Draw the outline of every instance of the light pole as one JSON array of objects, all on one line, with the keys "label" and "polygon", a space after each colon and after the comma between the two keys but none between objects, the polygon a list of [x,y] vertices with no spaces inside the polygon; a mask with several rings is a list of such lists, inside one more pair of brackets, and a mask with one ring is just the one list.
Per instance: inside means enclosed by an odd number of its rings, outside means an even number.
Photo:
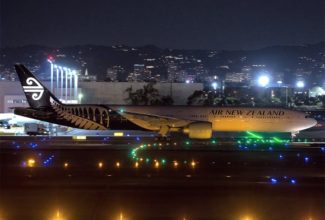
[{"label": "light pole", "polygon": [[60,98],[62,101],[63,97],[63,68],[61,67],[59,67],[60,71],[61,75],[60,73],[60,79],[61,77],[60,82],[61,82],[60,87],[61,92],[60,93]]},{"label": "light pole", "polygon": [[50,88],[51,92],[53,92],[53,62],[49,59],[46,60],[50,63],[51,80],[51,82],[50,85],[51,83]]},{"label": "light pole", "polygon": [[54,68],[56,69],[56,89],[55,94],[57,95],[58,94],[59,86],[59,69],[56,64],[55,66],[54,64]]},{"label": "light pole", "polygon": [[73,91],[72,84],[72,73],[71,69],[67,69],[69,70],[69,88],[70,86],[69,91],[69,98],[71,101],[72,93],[72,89]]},{"label": "light pole", "polygon": [[64,67],[63,70],[64,68],[65,76],[65,100],[67,103],[67,99],[68,87],[68,68]]},{"label": "light pole", "polygon": [[78,95],[79,104],[81,104],[83,96],[82,92],[81,94],[80,92]]},{"label": "light pole", "polygon": [[[78,78],[77,71],[72,69],[54,64],[55,63],[51,60],[53,59],[48,59],[48,61],[51,65],[51,91],[60,98],[58,99],[65,100],[67,103],[69,97],[69,99],[71,100],[72,99],[76,101],[78,101]],[[54,70],[56,73],[56,90],[54,90],[54,84],[53,80]],[[69,85],[69,90],[68,88]]]},{"label": "light pole", "polygon": [[74,70],[73,69],[74,81],[74,99],[76,100],[78,97],[78,93],[77,95],[78,91],[78,76],[76,71]]},{"label": "light pole", "polygon": [[285,89],[286,99],[286,107],[288,107],[288,86],[285,86],[286,91]]}]

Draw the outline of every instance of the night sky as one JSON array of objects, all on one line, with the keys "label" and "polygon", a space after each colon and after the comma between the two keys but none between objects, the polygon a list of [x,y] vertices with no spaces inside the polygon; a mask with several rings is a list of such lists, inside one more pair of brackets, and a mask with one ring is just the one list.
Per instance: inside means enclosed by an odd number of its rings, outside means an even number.
[{"label": "night sky", "polygon": [[193,1],[188,0],[82,0],[1,0],[1,46],[19,46],[31,44],[36,44],[48,46],[68,46],[80,44],[112,45],[123,44],[134,46],[139,46],[151,44],[164,48],[195,49],[253,49],[276,45],[293,45],[314,43],[325,40],[325,0],[212,0],[208,1],[202,0]]}]

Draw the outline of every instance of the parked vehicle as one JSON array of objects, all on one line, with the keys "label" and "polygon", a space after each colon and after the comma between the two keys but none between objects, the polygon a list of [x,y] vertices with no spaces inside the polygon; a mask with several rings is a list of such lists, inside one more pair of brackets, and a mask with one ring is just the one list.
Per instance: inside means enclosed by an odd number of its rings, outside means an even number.
[{"label": "parked vehicle", "polygon": [[10,129],[11,127],[8,121],[6,120],[0,120],[0,127],[7,128],[5,129]]},{"label": "parked vehicle", "polygon": [[46,128],[46,126],[42,124],[32,123],[25,123],[24,125],[24,129],[26,134],[31,136],[34,135],[34,136],[37,135],[48,135],[49,133]]}]

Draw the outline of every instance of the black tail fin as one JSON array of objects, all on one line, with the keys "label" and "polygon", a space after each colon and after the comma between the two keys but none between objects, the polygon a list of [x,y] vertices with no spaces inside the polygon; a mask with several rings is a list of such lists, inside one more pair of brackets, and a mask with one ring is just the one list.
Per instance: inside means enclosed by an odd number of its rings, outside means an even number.
[{"label": "black tail fin", "polygon": [[30,106],[31,107],[35,109],[47,109],[51,107],[51,103],[50,98],[54,99],[57,103],[60,103],[60,101],[41,83],[24,65],[20,64],[16,64],[15,67],[17,73],[19,78],[25,94],[28,102]]}]

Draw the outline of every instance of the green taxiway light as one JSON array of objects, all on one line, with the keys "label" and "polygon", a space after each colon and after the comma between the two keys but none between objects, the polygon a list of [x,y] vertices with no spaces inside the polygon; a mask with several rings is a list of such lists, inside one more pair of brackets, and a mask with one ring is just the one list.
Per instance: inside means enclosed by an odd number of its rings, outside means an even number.
[{"label": "green taxiway light", "polygon": [[263,139],[263,137],[256,134],[252,132],[248,131],[245,132],[251,136],[251,137],[259,139]]},{"label": "green taxiway light", "polygon": [[304,139],[304,143],[307,143],[309,141],[306,139]]},{"label": "green taxiway light", "polygon": [[133,158],[136,157],[136,150],[134,148],[131,152],[131,155]]},{"label": "green taxiway light", "polygon": [[275,142],[280,143],[284,142],[284,141],[276,137],[273,137],[273,139]]}]

